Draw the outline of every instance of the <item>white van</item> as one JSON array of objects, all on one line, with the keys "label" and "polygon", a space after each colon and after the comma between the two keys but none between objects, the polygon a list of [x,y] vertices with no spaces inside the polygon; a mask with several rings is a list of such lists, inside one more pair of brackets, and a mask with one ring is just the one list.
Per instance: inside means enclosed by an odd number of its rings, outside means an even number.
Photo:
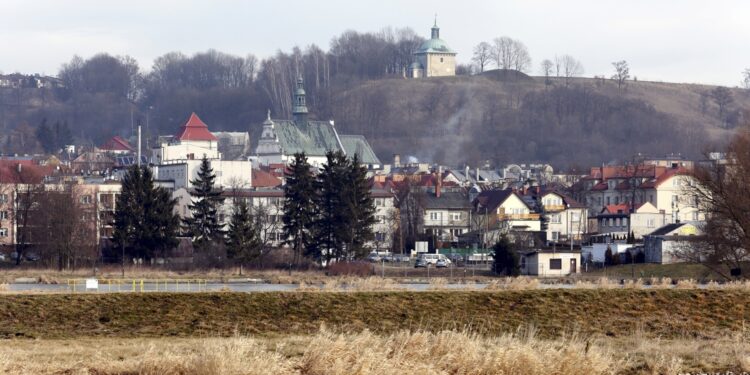
[{"label": "white van", "polygon": [[426,253],[421,253],[418,255],[418,259],[422,259],[427,263],[435,265],[439,259],[443,260],[447,263],[445,264],[449,264],[452,262],[446,256],[442,254]]}]

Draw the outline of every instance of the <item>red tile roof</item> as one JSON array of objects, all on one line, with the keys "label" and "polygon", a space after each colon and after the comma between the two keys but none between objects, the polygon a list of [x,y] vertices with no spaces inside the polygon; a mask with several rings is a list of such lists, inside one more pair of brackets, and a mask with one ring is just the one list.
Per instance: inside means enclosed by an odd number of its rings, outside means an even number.
[{"label": "red tile roof", "polygon": [[186,141],[216,141],[217,139],[208,129],[207,125],[193,112],[190,117],[175,136],[175,140]]},{"label": "red tile roof", "polygon": [[[32,183],[34,184],[42,182],[45,176],[51,175],[55,168],[51,166],[42,166],[20,162],[9,163],[8,161],[2,161],[0,164],[0,183],[13,184],[19,183],[22,184]],[[21,167],[19,171],[19,163]]]},{"label": "red tile roof", "polygon": [[617,204],[615,205],[607,205],[603,208],[602,213],[616,214],[619,213],[628,213],[630,209],[628,204]]},{"label": "red tile roof", "polygon": [[135,151],[133,147],[125,140],[119,136],[115,136],[110,139],[101,146],[100,145],[99,149],[107,151]]},{"label": "red tile roof", "polygon": [[282,181],[270,173],[259,169],[252,169],[252,187],[276,187],[281,185]]}]

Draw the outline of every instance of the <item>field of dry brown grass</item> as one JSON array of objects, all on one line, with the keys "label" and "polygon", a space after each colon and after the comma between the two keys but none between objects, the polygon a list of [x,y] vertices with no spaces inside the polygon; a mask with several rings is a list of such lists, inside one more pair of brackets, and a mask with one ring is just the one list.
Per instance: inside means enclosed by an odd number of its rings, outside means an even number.
[{"label": "field of dry brown grass", "polygon": [[255,336],[235,336],[224,338],[144,338],[131,339],[87,338],[72,340],[13,340],[0,347],[0,372],[10,374],[157,374],[161,375],[278,374],[500,374],[673,374],[681,372],[750,371],[750,343],[745,335],[740,333],[709,340],[644,338],[639,332],[624,337],[584,336],[573,334],[553,339],[539,339],[532,328],[495,336],[484,336],[458,331],[400,331],[389,334],[375,334],[370,331],[335,333],[324,329],[313,335]]}]

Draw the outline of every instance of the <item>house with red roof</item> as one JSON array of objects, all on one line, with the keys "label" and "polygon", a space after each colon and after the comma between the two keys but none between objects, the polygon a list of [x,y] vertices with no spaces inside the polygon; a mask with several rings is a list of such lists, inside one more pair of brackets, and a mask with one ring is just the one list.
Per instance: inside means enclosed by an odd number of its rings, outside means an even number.
[{"label": "house with red roof", "polygon": [[98,151],[118,155],[128,154],[136,151],[127,141],[119,136],[114,136],[98,147]]},{"label": "house with red roof", "polygon": [[250,161],[244,160],[224,160],[218,148],[218,138],[210,132],[208,126],[196,113],[192,113],[182,126],[178,130],[175,135],[154,148],[151,160],[158,180],[173,181],[175,190],[190,187],[190,181],[196,178],[201,162],[204,157],[208,159],[216,177],[215,183],[219,186],[225,188],[252,187],[252,165]]}]

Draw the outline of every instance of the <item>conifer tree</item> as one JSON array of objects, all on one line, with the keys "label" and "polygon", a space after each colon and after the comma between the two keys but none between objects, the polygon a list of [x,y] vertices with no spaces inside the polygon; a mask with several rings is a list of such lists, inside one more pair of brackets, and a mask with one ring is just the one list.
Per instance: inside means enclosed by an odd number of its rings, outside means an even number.
[{"label": "conifer tree", "polygon": [[520,272],[519,260],[517,252],[513,248],[513,246],[506,235],[502,235],[498,241],[494,246],[493,250],[494,252],[493,257],[494,262],[493,266],[495,274],[503,274],[511,276],[518,276]]},{"label": "conifer tree", "polygon": [[177,234],[179,227],[179,218],[174,212],[174,208],[177,202],[166,189],[154,185],[153,174],[149,168],[140,168],[135,165],[129,168],[122,180],[122,190],[117,199],[114,217],[114,226],[113,241],[118,248],[123,248],[128,255],[134,258],[143,258],[148,260],[156,256],[163,255],[169,249],[178,245]]},{"label": "conifer tree", "polygon": [[184,222],[193,239],[194,243],[198,248],[202,248],[211,243],[221,240],[224,237],[223,224],[219,222],[218,211],[224,200],[221,189],[214,186],[216,177],[206,156],[204,154],[198,173],[198,177],[194,180],[190,180],[192,188],[190,194],[193,199],[188,206],[192,213],[192,217],[184,219]]},{"label": "conifer tree", "polygon": [[283,233],[287,244],[291,245],[295,256],[294,263],[298,264],[303,251],[306,250],[315,257],[317,252],[312,245],[312,237],[311,233],[316,214],[315,199],[316,194],[314,180],[307,158],[304,153],[297,153],[288,168],[286,174],[286,183],[284,187],[285,197],[283,208]]},{"label": "conifer tree", "polygon": [[234,207],[229,224],[226,242],[227,248],[227,257],[237,262],[240,267],[240,276],[242,273],[242,265],[256,259],[261,255],[261,251],[263,244],[259,237],[255,223],[245,200],[240,200],[237,206]]},{"label": "conifer tree", "polygon": [[354,237],[350,204],[352,199],[350,199],[352,188],[350,178],[350,170],[347,158],[341,151],[329,151],[326,155],[326,164],[321,168],[316,180],[317,198],[315,202],[318,214],[315,224],[316,243],[322,257],[328,263],[332,260],[342,260],[347,258],[346,245],[352,242]]},{"label": "conifer tree", "polygon": [[367,171],[365,167],[361,165],[358,155],[356,153],[348,164],[348,168],[347,181],[344,182],[344,186],[348,186],[347,193],[346,205],[348,217],[346,222],[350,227],[350,236],[347,251],[348,255],[357,258],[362,258],[367,255],[367,251],[364,247],[365,244],[373,239],[372,225],[376,223],[374,202],[371,196],[370,188],[370,184],[367,178]]}]

